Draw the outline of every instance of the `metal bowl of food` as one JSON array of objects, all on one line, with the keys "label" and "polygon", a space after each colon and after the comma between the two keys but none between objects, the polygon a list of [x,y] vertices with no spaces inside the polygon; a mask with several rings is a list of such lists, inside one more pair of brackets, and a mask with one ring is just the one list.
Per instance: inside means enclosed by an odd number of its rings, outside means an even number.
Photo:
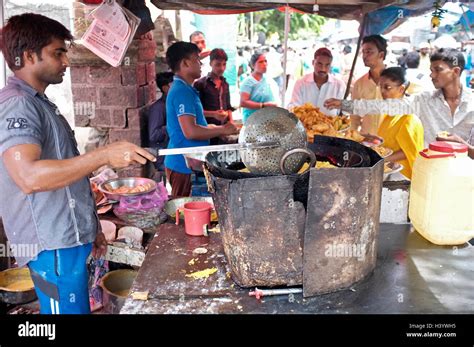
[{"label": "metal bowl of food", "polygon": [[125,178],[117,178],[108,180],[99,185],[98,189],[106,195],[108,199],[119,200],[123,197],[135,196],[152,192],[157,189],[157,185],[155,181],[151,179],[140,177],[129,177]]},{"label": "metal bowl of food", "polygon": [[0,301],[10,304],[23,304],[34,300],[37,298],[30,272],[28,268],[13,268],[0,272]]},{"label": "metal bowl of food", "polygon": [[401,171],[404,167],[400,164],[396,162],[385,162],[384,165],[384,180],[388,179],[390,175]]}]

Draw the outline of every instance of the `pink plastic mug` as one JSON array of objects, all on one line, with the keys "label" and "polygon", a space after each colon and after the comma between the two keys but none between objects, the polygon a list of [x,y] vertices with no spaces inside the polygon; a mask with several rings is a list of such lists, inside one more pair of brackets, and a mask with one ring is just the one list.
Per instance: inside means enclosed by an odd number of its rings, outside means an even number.
[{"label": "pink plastic mug", "polygon": [[195,202],[190,202],[186,203],[181,207],[176,210],[176,225],[179,225],[179,215],[181,211],[184,211],[184,216],[185,230],[186,234],[193,236],[200,236],[207,235],[207,229],[210,225],[211,213],[212,208],[213,210],[213,205],[208,202],[202,201]]}]

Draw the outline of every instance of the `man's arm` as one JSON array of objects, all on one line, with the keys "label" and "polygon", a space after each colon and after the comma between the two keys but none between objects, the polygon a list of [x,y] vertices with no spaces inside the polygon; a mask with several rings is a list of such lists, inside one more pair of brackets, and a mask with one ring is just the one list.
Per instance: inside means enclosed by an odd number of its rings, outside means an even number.
[{"label": "man's arm", "polygon": [[178,117],[181,128],[185,137],[190,140],[206,140],[223,135],[229,135],[236,134],[238,131],[236,127],[231,123],[227,123],[221,126],[202,126],[197,124],[195,116],[189,115],[182,115]]},{"label": "man's arm", "polygon": [[354,100],[347,100],[329,99],[325,101],[324,106],[329,109],[341,109],[342,111],[352,113],[350,114],[365,115],[373,114],[376,115],[382,115],[386,114],[390,115],[409,114],[416,113],[414,109],[416,104],[420,102],[419,94],[413,98],[377,100],[368,100],[364,99]]},{"label": "man's arm", "polygon": [[133,163],[145,164],[147,159],[155,162],[155,157],[145,150],[133,144],[126,142],[117,142],[82,155],[73,158],[61,160],[41,160],[41,147],[35,144],[23,144],[14,146],[6,150],[2,155],[2,159],[10,176],[25,194],[29,194],[37,192],[55,190],[71,184],[88,175],[95,170],[100,167],[107,164],[113,167],[119,168],[126,167]]},{"label": "man's arm", "polygon": [[228,112],[224,110],[216,110],[212,111],[208,110],[204,110],[204,114],[206,118],[213,118],[219,121],[225,121],[228,117]]},{"label": "man's arm", "polygon": [[455,134],[449,134],[447,137],[437,136],[436,140],[439,141],[447,141],[460,143],[465,144],[468,148],[468,156],[472,159],[474,159],[474,146],[469,143],[465,140],[460,137],[459,135]]}]

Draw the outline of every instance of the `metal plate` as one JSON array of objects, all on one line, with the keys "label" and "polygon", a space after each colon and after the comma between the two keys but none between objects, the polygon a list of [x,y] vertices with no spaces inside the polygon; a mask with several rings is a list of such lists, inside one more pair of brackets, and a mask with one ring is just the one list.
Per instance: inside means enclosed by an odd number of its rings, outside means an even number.
[{"label": "metal plate", "polygon": [[[156,182],[151,179],[139,177],[129,177],[125,178],[116,178],[108,180],[102,183],[97,188],[106,195],[109,199],[118,200],[122,197],[135,196],[149,193],[153,191],[157,188]],[[145,184],[150,184],[150,188],[146,191],[134,193],[115,193],[108,190],[108,188],[116,189],[123,186],[133,188]]]}]

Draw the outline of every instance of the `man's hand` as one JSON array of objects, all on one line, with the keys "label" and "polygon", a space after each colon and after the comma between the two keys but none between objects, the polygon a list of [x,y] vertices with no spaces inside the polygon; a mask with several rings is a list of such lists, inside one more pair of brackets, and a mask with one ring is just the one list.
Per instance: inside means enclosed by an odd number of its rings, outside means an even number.
[{"label": "man's hand", "polygon": [[127,142],[115,142],[103,148],[104,154],[106,155],[108,164],[109,165],[115,168],[123,168],[127,167],[132,164],[136,163],[144,165],[149,160],[155,163],[156,158],[150,153],[144,149],[134,144]]},{"label": "man's hand", "polygon": [[103,256],[105,256],[107,249],[107,242],[105,237],[103,233],[102,232],[98,232],[95,239],[93,244],[92,255],[95,259],[97,259]]},{"label": "man's hand", "polygon": [[228,118],[228,112],[224,110],[216,110],[215,113],[214,118],[220,121],[226,121]]},{"label": "man's hand", "polygon": [[199,54],[199,59],[202,60],[209,56],[210,56],[211,52],[211,50],[206,49],[202,51]]},{"label": "man's hand", "polygon": [[223,125],[222,126],[222,131],[223,129],[222,135],[231,135],[236,134],[240,131],[239,130],[233,123],[229,122]]},{"label": "man's hand", "polygon": [[448,133],[444,134],[440,133],[436,138],[437,141],[445,141],[461,143],[469,146],[469,144],[463,139],[459,136],[455,134],[452,134]]},{"label": "man's hand", "polygon": [[332,98],[328,99],[324,102],[324,107],[331,110],[334,109],[340,109],[342,104],[342,101],[338,99]]}]

